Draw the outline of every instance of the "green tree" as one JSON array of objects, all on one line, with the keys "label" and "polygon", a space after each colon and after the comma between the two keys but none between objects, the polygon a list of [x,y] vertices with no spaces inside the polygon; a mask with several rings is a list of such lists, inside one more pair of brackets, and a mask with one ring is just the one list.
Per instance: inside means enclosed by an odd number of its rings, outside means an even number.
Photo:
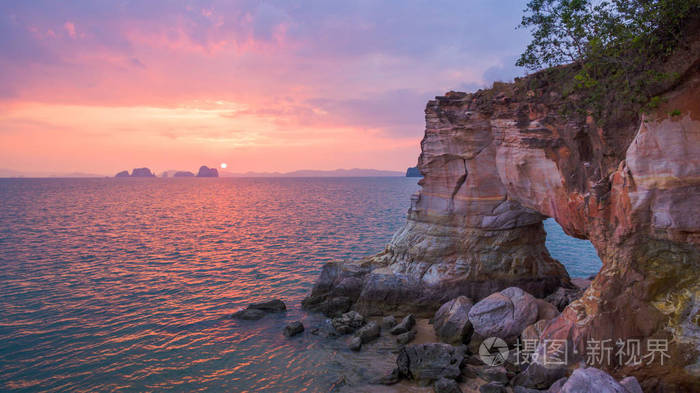
[{"label": "green tree", "polygon": [[594,114],[602,121],[609,116],[610,99],[626,102],[630,108],[642,109],[659,101],[653,99],[656,85],[679,76],[661,71],[660,65],[683,42],[683,33],[687,24],[700,13],[700,0],[531,0],[526,6],[520,27],[531,30],[533,40],[515,64],[532,70],[567,65],[567,73],[571,78],[565,84],[565,93],[575,93],[582,97],[576,109]]}]

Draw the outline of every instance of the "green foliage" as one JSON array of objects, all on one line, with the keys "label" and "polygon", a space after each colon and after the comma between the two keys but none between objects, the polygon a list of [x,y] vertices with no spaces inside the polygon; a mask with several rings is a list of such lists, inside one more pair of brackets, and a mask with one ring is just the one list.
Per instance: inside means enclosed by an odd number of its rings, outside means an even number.
[{"label": "green foliage", "polygon": [[607,120],[617,109],[611,103],[624,103],[626,109],[634,111],[648,109],[658,106],[659,102],[654,99],[655,88],[678,78],[677,74],[663,72],[660,66],[665,58],[671,55],[682,41],[684,28],[690,19],[700,14],[700,0],[529,0],[520,27],[531,28],[533,39],[516,64],[533,70],[570,64],[564,72],[571,78],[562,85],[563,93],[577,96],[574,109],[582,112],[595,114],[599,121]]}]

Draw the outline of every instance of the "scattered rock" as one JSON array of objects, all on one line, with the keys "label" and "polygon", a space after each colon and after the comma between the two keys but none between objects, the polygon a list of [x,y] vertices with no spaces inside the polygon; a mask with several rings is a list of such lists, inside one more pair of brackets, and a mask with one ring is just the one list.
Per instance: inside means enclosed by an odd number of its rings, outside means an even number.
[{"label": "scattered rock", "polygon": [[379,325],[375,322],[371,321],[361,328],[355,333],[356,337],[360,337],[362,344],[367,343],[379,337],[380,335],[380,329]]},{"label": "scattered rock", "polygon": [[544,392],[539,390],[527,388],[520,386],[515,386],[513,389],[513,393],[542,393]]},{"label": "scattered rock", "polygon": [[397,322],[396,318],[392,315],[388,316],[386,316],[382,318],[381,324],[381,328],[384,329],[389,330],[396,326]]},{"label": "scattered rock", "polygon": [[434,393],[462,393],[462,391],[458,384],[455,380],[446,378],[437,379],[433,385],[433,389]]},{"label": "scattered rock", "polygon": [[282,312],[286,311],[286,306],[284,302],[278,299],[273,299],[273,300],[256,303],[253,303],[248,306],[248,309],[254,309],[261,310],[267,312]]},{"label": "scattered rock", "polygon": [[643,393],[643,391],[638,381],[635,377],[631,376],[630,377],[626,377],[624,378],[620,381],[620,385],[624,387],[629,393]]},{"label": "scattered rock", "polygon": [[326,315],[332,317],[338,316],[344,313],[349,311],[352,306],[352,300],[347,297],[341,296],[332,298],[323,303],[321,307],[321,311]]},{"label": "scattered rock", "polygon": [[534,297],[517,287],[510,287],[487,297],[473,306],[469,312],[469,318],[476,332],[483,337],[499,337],[510,343],[514,342],[524,329],[537,320],[538,308]]},{"label": "scattered rock", "polygon": [[286,326],[284,329],[284,335],[287,337],[291,337],[301,333],[304,331],[304,327],[301,321],[294,321]]},{"label": "scattered rock", "polygon": [[586,392],[607,393],[628,393],[626,389],[616,381],[613,377],[601,370],[593,367],[581,368],[575,370],[562,387],[560,393],[582,393]]},{"label": "scattered rock", "polygon": [[442,305],[435,315],[433,321],[433,327],[437,336],[441,341],[452,344],[460,344],[468,342],[473,332],[473,328],[468,316],[469,312],[473,306],[473,302],[468,298],[464,296],[460,296]]},{"label": "scattered rock", "polygon": [[360,337],[353,337],[350,341],[348,345],[348,348],[354,351],[358,351],[360,350],[362,345],[362,341]]},{"label": "scattered rock", "polygon": [[410,314],[402,319],[402,321],[392,328],[389,332],[393,335],[397,335],[408,332],[415,326],[415,320],[414,315]]},{"label": "scattered rock", "polygon": [[340,316],[332,319],[331,323],[336,332],[341,335],[345,334],[349,334],[353,332],[359,328],[364,324],[364,317],[360,314],[354,311],[350,311]]},{"label": "scattered rock", "polygon": [[486,384],[479,387],[479,392],[484,393],[506,393],[507,391],[504,385],[495,382],[491,382]]},{"label": "scattered rock", "polygon": [[396,337],[396,341],[399,345],[403,345],[407,344],[415,339],[416,335],[416,331],[415,330],[411,330],[411,331],[404,333],[400,334]]},{"label": "scattered rock", "polygon": [[264,317],[264,316],[268,314],[264,311],[256,309],[246,309],[233,313],[231,317],[236,319],[247,320],[258,320]]},{"label": "scattered rock", "polygon": [[466,348],[463,346],[456,347],[448,344],[440,343],[430,343],[428,344],[410,344],[401,348],[397,357],[397,364],[400,374],[405,377],[413,380],[425,383],[430,383],[441,378],[447,378],[454,379],[460,376],[460,366],[463,360]]}]

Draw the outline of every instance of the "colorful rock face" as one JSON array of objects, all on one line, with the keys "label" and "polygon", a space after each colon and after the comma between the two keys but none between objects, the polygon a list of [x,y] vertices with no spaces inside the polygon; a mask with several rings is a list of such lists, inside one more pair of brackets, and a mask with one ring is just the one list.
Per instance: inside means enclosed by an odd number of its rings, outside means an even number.
[{"label": "colorful rock face", "polygon": [[[582,297],[568,305],[541,333],[542,340],[562,339],[572,354],[570,362],[584,359],[589,340],[639,340],[645,351],[653,343],[668,342],[665,364],[628,364],[612,358],[610,364],[591,364],[616,376],[635,375],[646,392],[668,387],[691,391],[700,389],[700,176],[700,40],[691,40],[682,60],[668,65],[681,78],[659,90],[663,104],[651,114],[618,116],[617,121],[602,126],[593,119],[562,114],[564,102],[545,73],[471,94],[451,92],[427,103],[426,126],[418,168],[423,175],[421,191],[413,197],[406,224],[395,235],[384,252],[358,263],[327,266],[323,274],[325,285],[317,285],[306,304],[330,304],[330,299],[343,295],[365,315],[407,311],[421,315],[462,294],[478,301],[509,286],[516,286],[539,298],[570,284],[565,269],[548,255],[541,221],[552,216],[569,235],[591,240],[604,265]],[[352,277],[354,283],[342,293],[336,285]]]}]

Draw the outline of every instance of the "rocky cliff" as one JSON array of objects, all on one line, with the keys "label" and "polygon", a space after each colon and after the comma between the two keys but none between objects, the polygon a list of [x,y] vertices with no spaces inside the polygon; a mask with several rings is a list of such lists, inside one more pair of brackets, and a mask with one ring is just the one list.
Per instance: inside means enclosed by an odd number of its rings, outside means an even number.
[{"label": "rocky cliff", "polygon": [[584,295],[547,326],[541,339],[563,339],[571,353],[570,363],[583,360],[590,340],[639,340],[643,349],[651,343],[669,342],[666,363],[630,365],[615,359],[609,364],[597,365],[617,375],[637,375],[646,391],[697,391],[700,387],[700,133],[700,40],[695,39],[665,67],[680,77],[659,88],[662,104],[650,113],[619,115],[603,126],[589,116],[565,114],[566,101],[545,72],[472,94],[451,92],[427,103],[426,126],[419,163],[422,190],[412,197],[406,225],[397,232],[383,253],[359,262],[327,265],[304,306],[329,313],[351,307],[365,313],[416,312],[430,315],[442,302],[463,294],[478,300],[508,286],[516,285],[540,298],[560,286],[570,286],[565,269],[548,255],[542,221],[551,216],[572,236],[591,240],[603,262],[603,268]]}]

